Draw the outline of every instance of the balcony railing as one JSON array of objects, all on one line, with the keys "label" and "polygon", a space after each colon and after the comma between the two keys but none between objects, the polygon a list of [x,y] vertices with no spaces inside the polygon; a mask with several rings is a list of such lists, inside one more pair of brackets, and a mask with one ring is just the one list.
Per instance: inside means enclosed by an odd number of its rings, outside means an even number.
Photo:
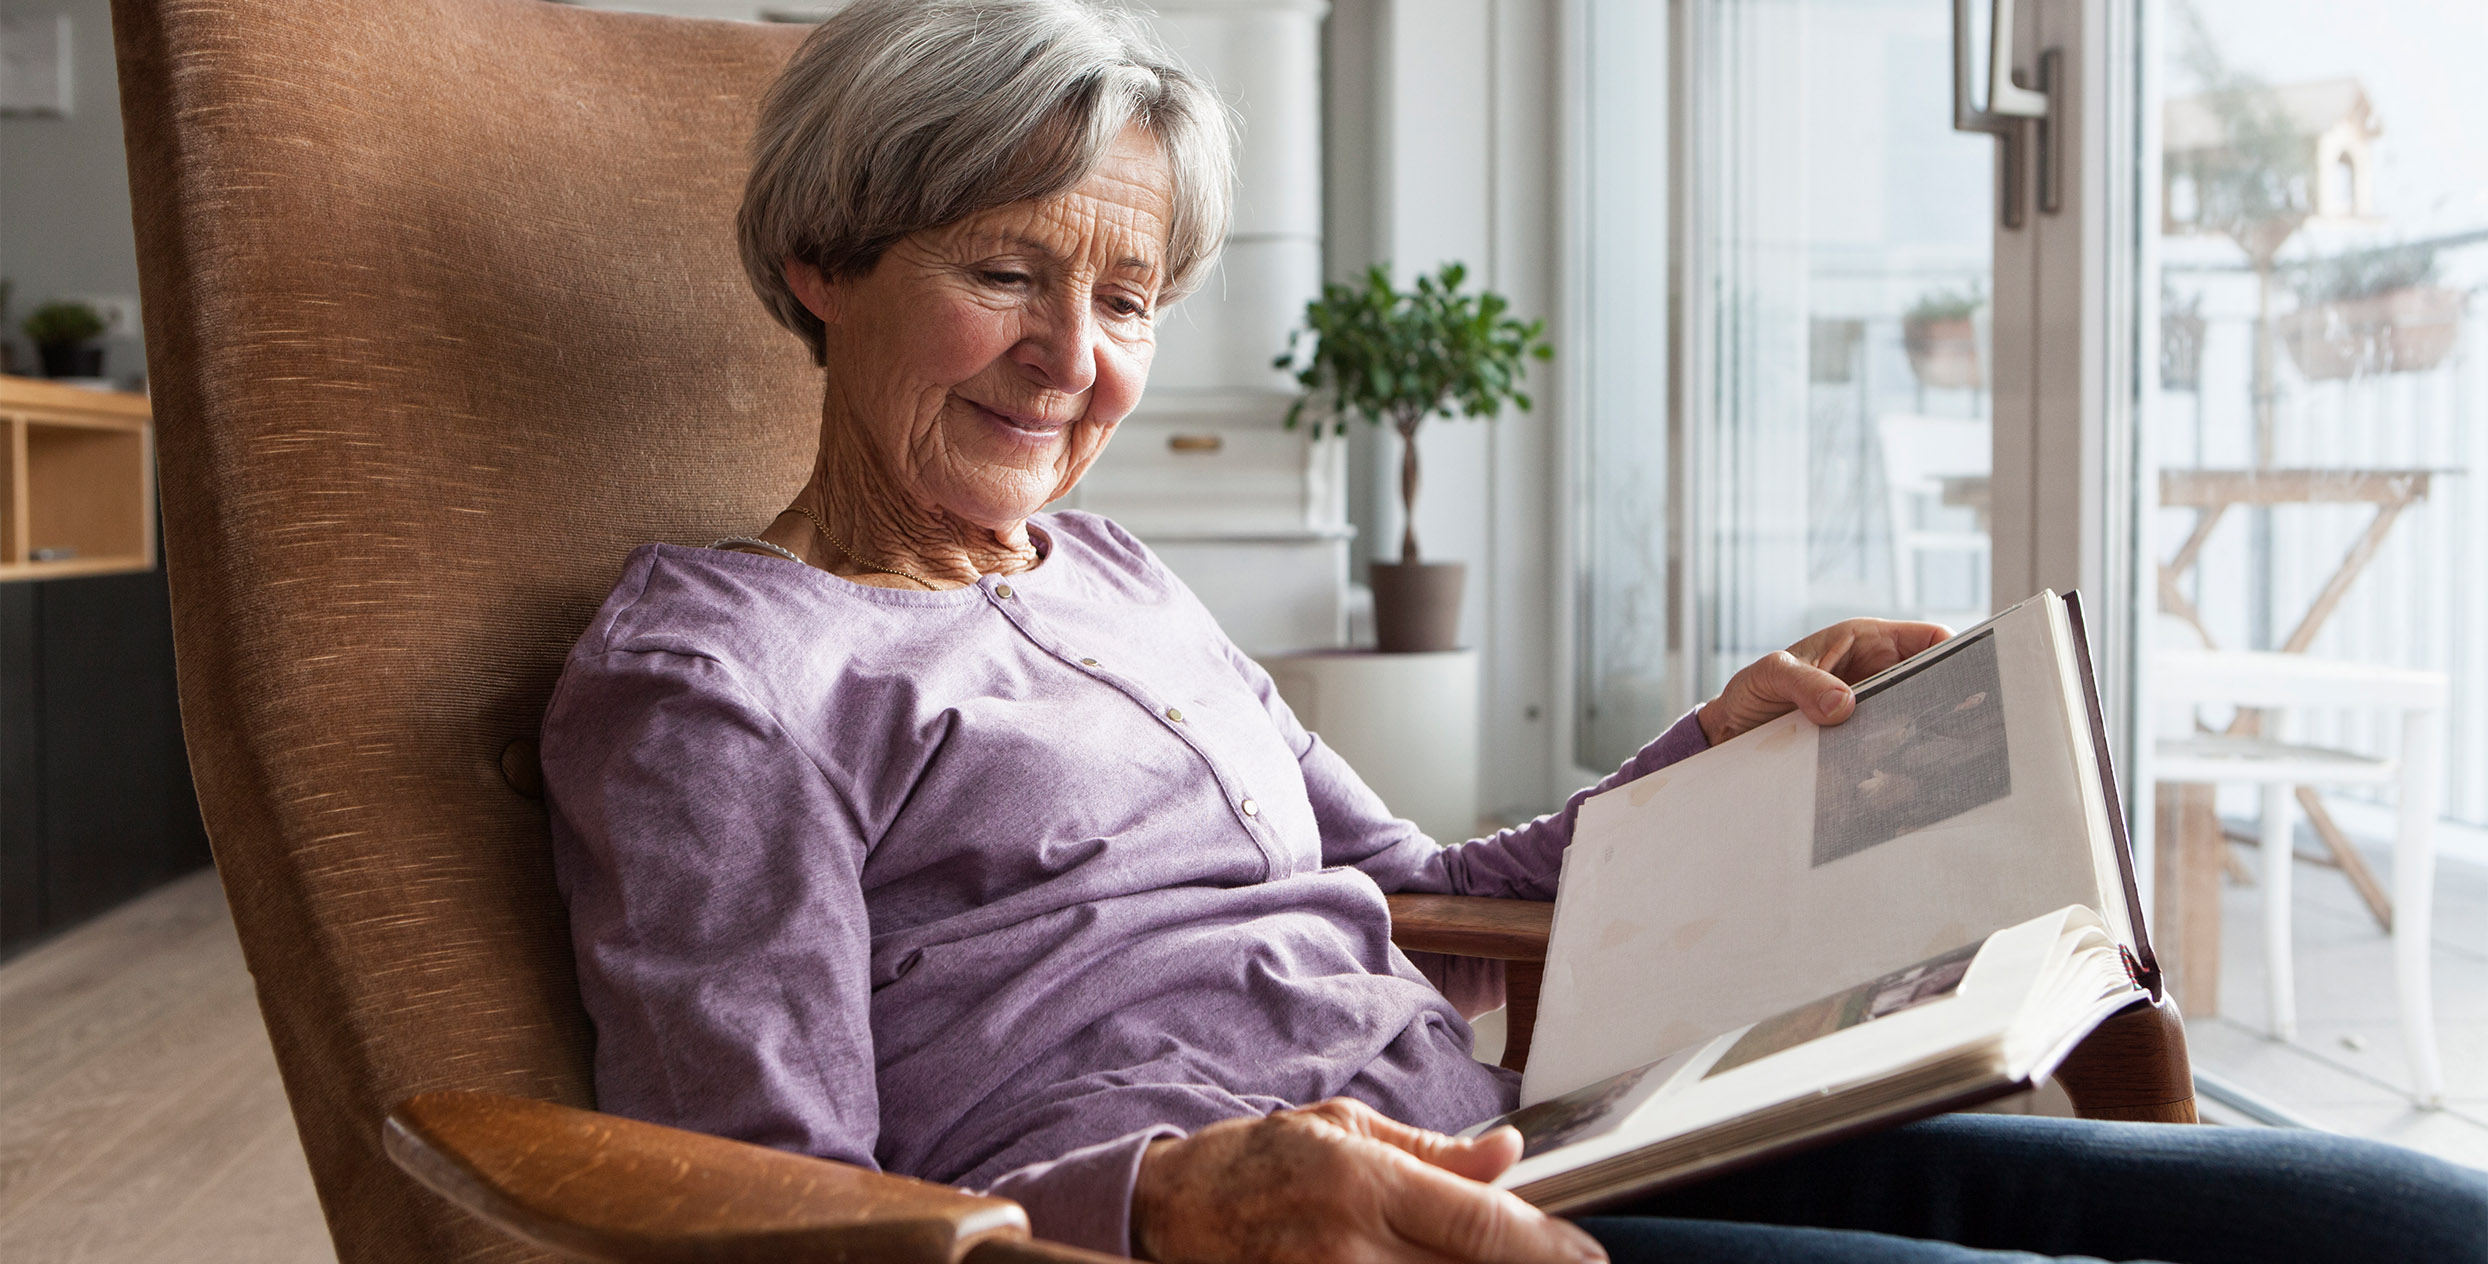
[{"label": "balcony railing", "polygon": [[[2488,523],[2488,304],[2488,243],[2472,238],[2439,252],[2443,283],[2343,312],[2277,298],[2264,369],[2256,363],[2258,279],[2240,267],[2169,268],[2160,382],[2145,439],[2151,463],[2181,482],[2193,470],[2294,479],[2303,494],[2226,514],[2175,588],[2194,627],[2173,626],[2166,609],[2156,635],[2168,646],[2205,636],[2227,649],[2298,649],[2322,657],[2437,671],[2447,675],[2444,816],[2488,826]],[[2309,711],[2294,717],[2291,739],[2378,755],[2394,754],[2396,718],[2372,710]],[[2177,554],[2199,521],[2200,508],[2158,509],[2146,532],[2160,563]],[[2290,644],[2312,610],[2321,616],[2313,635]]]}]

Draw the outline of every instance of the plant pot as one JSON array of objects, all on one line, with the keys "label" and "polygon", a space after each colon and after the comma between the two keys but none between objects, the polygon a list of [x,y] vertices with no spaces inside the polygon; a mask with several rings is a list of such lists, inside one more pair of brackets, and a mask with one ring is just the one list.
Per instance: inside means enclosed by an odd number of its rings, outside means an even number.
[{"label": "plant pot", "polygon": [[2458,337],[2465,297],[2462,291],[2436,286],[2413,286],[2365,297],[2310,304],[2280,319],[2280,333],[2292,362],[2310,380],[2337,380],[2363,373],[2417,372],[2436,367],[2449,355]]},{"label": "plant pot", "polygon": [[1982,384],[1975,325],[1969,317],[1939,320],[1907,319],[1904,323],[1904,347],[1914,376],[1926,387],[1973,390]]},{"label": "plant pot", "polygon": [[1376,561],[1371,564],[1370,584],[1374,594],[1378,650],[1388,653],[1440,652],[1459,648],[1461,599],[1465,576],[1465,563],[1389,563]]},{"label": "plant pot", "polygon": [[56,343],[38,345],[38,354],[43,375],[48,378],[94,378],[103,376],[104,350],[103,346],[88,344]]}]

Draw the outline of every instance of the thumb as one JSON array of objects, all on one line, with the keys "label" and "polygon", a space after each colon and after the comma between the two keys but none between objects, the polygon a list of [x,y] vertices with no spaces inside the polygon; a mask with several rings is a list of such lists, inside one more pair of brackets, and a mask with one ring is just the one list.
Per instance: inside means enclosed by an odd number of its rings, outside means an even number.
[{"label": "thumb", "polygon": [[1855,699],[1850,686],[1832,673],[1796,657],[1784,653],[1773,660],[1774,669],[1763,684],[1781,700],[1796,707],[1814,724],[1826,726],[1839,724],[1847,719],[1854,709]]},{"label": "thumb", "polygon": [[1439,1146],[1432,1155],[1412,1149],[1421,1159],[1459,1175],[1482,1182],[1493,1180],[1519,1160],[1524,1147],[1523,1139],[1518,1129],[1505,1125],[1473,1138],[1463,1139],[1430,1134],[1426,1136],[1448,1144]]}]

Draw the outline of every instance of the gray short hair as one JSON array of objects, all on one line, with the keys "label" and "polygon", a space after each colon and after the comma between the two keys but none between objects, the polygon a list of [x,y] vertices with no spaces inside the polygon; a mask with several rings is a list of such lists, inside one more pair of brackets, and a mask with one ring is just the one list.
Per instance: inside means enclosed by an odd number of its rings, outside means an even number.
[{"label": "gray short hair", "polygon": [[1161,145],[1173,174],[1169,253],[1160,302],[1169,304],[1197,288],[1212,267],[1226,232],[1234,173],[1234,125],[1225,106],[1130,14],[1090,0],[856,0],[825,21],[800,47],[762,102],[753,142],[753,161],[736,227],[748,279],[777,320],[806,341],[817,364],[823,357],[823,327],[788,287],[781,268],[789,255],[812,263],[834,278],[868,273],[899,238],[1013,202],[1056,195],[1085,180],[1129,124],[1140,123]]}]

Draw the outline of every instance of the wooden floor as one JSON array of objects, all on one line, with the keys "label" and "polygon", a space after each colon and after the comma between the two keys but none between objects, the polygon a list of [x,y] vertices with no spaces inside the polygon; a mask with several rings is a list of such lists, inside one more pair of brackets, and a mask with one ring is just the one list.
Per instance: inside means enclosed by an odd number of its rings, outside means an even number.
[{"label": "wooden floor", "polygon": [[[333,1259],[223,900],[210,872],[163,888],[0,966],[0,1260],[12,1264],[243,1264],[294,1264]],[[2437,987],[2450,1100],[2443,1111],[2416,1112],[2399,1093],[2403,1075],[2382,939],[2338,875],[2302,866],[2299,878],[2300,1041],[2289,1045],[2263,1038],[2255,889],[2228,892],[2223,1017],[2189,1021],[2197,1061],[2334,1129],[2391,1140],[2488,1167],[2488,870],[2448,863],[2439,882]]]},{"label": "wooden floor", "polygon": [[201,871],[0,965],[0,1259],[12,1264],[225,1264],[291,1264],[334,1260],[220,889],[212,873]]}]

